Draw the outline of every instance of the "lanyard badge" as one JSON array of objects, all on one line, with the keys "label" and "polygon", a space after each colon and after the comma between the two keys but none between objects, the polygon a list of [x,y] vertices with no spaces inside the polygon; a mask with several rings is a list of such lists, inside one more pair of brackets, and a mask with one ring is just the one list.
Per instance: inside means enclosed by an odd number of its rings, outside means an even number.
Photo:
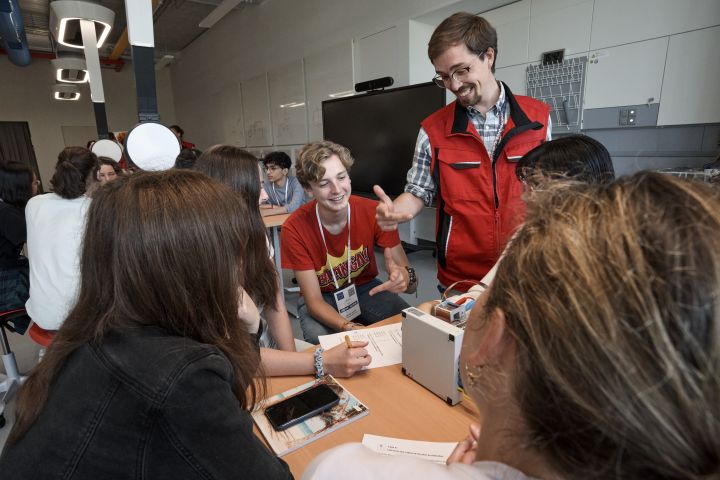
[{"label": "lanyard badge", "polygon": [[[350,260],[351,250],[351,246],[350,242],[351,238],[351,211],[349,202],[348,201],[347,212],[347,225],[348,231],[347,254],[347,269],[348,273],[347,284],[345,288],[340,289],[340,287],[333,268],[328,261],[327,265],[330,270],[336,290],[333,294],[338,312],[347,320],[351,320],[358,317],[361,313],[360,307],[355,285],[351,283],[351,264]],[[326,260],[329,255],[329,253],[324,235],[322,223],[320,219],[318,207],[316,202],[315,210],[318,224],[321,236],[326,252]]]},{"label": "lanyard badge", "polygon": [[278,195],[276,191],[274,182],[271,182],[272,189],[273,195],[273,200],[280,206],[288,205],[287,204],[287,198],[289,187],[289,177],[286,181],[284,196],[284,203],[280,205],[280,200]]}]

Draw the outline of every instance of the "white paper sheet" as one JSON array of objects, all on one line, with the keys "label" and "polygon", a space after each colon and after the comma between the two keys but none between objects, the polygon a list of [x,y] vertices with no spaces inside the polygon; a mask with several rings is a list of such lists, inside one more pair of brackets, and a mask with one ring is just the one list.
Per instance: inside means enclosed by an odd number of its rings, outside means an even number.
[{"label": "white paper sheet", "polygon": [[352,341],[368,341],[367,349],[372,358],[371,362],[367,368],[377,368],[401,363],[402,359],[402,346],[401,323],[392,324],[380,327],[362,329],[322,336],[318,336],[321,347],[326,350],[341,344],[345,344],[345,335],[349,336]]},{"label": "white paper sheet", "polygon": [[365,434],[362,441],[363,445],[377,453],[384,455],[391,456],[397,455],[418,458],[440,464],[444,464],[457,444],[456,442],[430,442],[409,440]]}]

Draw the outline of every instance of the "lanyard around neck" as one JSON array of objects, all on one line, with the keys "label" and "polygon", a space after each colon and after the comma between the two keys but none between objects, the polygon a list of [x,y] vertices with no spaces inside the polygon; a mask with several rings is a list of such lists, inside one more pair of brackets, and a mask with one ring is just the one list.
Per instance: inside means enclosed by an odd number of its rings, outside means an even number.
[{"label": "lanyard around neck", "polygon": [[[495,150],[496,150],[501,140],[504,127],[504,113],[505,107],[504,109],[504,105],[500,112],[498,112],[498,116],[499,126],[498,131],[494,140],[492,150],[488,152],[491,159],[494,159],[495,154]],[[487,116],[486,119],[487,121]]]},{"label": "lanyard around neck", "polygon": [[271,182],[273,194],[273,198],[277,203],[277,204],[281,206],[283,205],[287,205],[287,196],[289,188],[289,178],[287,178],[286,181],[285,189],[284,202],[282,205],[279,203],[279,197],[277,196],[274,182]]},{"label": "lanyard around neck", "polygon": [[[327,258],[329,256],[329,252],[324,235],[322,223],[319,214],[318,205],[316,202],[315,208],[316,216],[321,236],[326,252],[326,265],[329,267],[336,289],[340,289],[333,267]],[[351,246],[350,242],[351,238],[351,210],[349,201],[348,200],[347,211],[347,224],[348,232],[347,255],[347,261],[348,277],[347,284],[351,284],[351,271],[350,266]]]}]

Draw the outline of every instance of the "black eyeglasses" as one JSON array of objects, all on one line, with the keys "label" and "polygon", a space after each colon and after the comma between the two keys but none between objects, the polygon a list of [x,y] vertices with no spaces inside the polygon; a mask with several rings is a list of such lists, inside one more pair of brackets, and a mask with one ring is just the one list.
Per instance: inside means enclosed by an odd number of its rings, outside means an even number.
[{"label": "black eyeglasses", "polygon": [[[458,68],[449,75],[443,75],[437,74],[432,80],[438,87],[443,88],[448,88],[448,85],[453,81],[457,81],[461,83],[467,80],[471,67],[470,65]],[[482,61],[485,57],[485,52],[477,56]]]},{"label": "black eyeglasses", "polygon": [[471,66],[467,66],[458,69],[452,72],[450,76],[446,76],[436,75],[432,80],[437,86],[441,88],[446,88],[453,81],[464,82],[467,78],[469,74]]}]

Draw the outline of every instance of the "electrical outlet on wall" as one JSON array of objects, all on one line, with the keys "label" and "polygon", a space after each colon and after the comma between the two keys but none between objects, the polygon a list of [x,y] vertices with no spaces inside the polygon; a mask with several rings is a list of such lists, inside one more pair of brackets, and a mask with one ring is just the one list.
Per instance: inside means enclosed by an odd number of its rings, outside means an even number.
[{"label": "electrical outlet on wall", "polygon": [[624,108],[620,107],[619,110],[619,126],[632,126],[636,125],[637,117],[637,112],[635,108]]}]

